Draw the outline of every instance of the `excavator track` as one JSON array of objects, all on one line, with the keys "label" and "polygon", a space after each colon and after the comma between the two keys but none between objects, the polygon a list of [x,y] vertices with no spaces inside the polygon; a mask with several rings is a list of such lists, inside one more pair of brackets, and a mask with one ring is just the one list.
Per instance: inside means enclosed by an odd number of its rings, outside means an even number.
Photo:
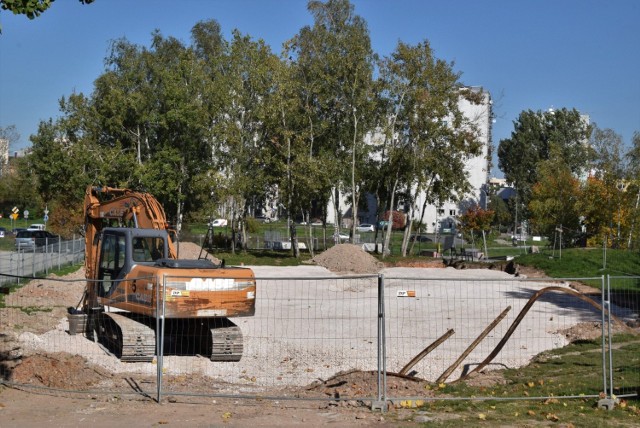
[{"label": "excavator track", "polygon": [[[227,318],[216,318],[203,322],[200,327],[190,328],[195,325],[193,321],[183,320],[167,320],[168,324],[165,333],[165,344],[164,349],[165,355],[193,355],[202,353],[209,354],[210,361],[219,362],[236,362],[241,360],[243,352],[243,336],[240,328]],[[156,354],[156,331],[147,323],[134,319],[135,314],[111,312],[104,312],[99,315],[97,332],[99,341],[105,345],[108,350],[124,362],[151,362]]]},{"label": "excavator track", "polygon": [[239,327],[229,321],[230,326],[220,327],[212,327],[210,331],[212,343],[210,360],[212,361],[231,362],[240,361],[243,351],[243,338],[242,333]]},{"label": "excavator track", "polygon": [[110,350],[124,362],[151,362],[156,354],[156,350],[155,331],[143,323],[134,320],[124,315],[112,312],[104,312],[100,316],[99,338],[105,340]]}]

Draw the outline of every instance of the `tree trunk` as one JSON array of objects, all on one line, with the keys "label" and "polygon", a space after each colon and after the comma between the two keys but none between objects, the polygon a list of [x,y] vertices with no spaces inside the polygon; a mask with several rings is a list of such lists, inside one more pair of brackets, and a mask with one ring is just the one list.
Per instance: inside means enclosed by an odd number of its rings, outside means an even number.
[{"label": "tree trunk", "polygon": [[358,193],[356,189],[355,175],[356,163],[357,130],[358,120],[355,109],[353,113],[354,117],[354,132],[352,146],[352,154],[351,177],[352,199],[352,223],[351,227],[350,240],[352,244],[356,233],[356,226],[358,210]]},{"label": "tree trunk", "polygon": [[[390,244],[391,235],[392,229],[392,223],[393,209],[395,198],[395,193],[399,179],[396,173],[396,177],[392,189],[390,200],[390,206],[389,210],[390,216],[390,220],[387,225],[384,242],[382,250],[382,258],[384,259],[386,256],[386,251]],[[389,251],[390,254],[390,248]]]}]

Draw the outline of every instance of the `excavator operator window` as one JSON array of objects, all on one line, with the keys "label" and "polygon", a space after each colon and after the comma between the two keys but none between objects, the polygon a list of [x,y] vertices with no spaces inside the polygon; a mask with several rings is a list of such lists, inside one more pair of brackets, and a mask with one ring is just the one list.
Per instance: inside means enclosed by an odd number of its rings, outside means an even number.
[{"label": "excavator operator window", "polygon": [[133,240],[133,260],[136,262],[151,262],[164,257],[164,241],[162,238],[154,237],[135,237]]},{"label": "excavator operator window", "polygon": [[112,288],[114,281],[118,276],[124,265],[125,261],[125,240],[124,236],[112,235],[104,235],[100,256],[100,263],[98,279],[102,282],[99,283],[98,294],[101,296],[106,296]]}]

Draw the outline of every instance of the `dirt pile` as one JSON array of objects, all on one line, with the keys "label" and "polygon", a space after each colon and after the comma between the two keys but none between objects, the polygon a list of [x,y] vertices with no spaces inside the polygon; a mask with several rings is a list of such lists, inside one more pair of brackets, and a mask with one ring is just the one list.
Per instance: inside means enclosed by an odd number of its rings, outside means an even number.
[{"label": "dirt pile", "polygon": [[203,250],[201,253],[201,248],[198,244],[184,241],[179,243],[179,259],[198,259],[199,257],[206,258],[213,261],[215,264],[220,263],[219,259]]},{"label": "dirt pile", "polygon": [[372,256],[364,251],[361,247],[351,244],[341,244],[335,246],[313,258],[311,261],[318,265],[326,268],[335,273],[368,274],[375,274],[385,266]]},{"label": "dirt pile", "polygon": [[11,372],[11,381],[22,384],[33,385],[55,388],[75,389],[84,390],[97,385],[105,379],[111,378],[112,374],[108,373],[97,366],[87,364],[86,360],[80,356],[63,353],[54,353],[46,355],[38,354],[25,357]]}]

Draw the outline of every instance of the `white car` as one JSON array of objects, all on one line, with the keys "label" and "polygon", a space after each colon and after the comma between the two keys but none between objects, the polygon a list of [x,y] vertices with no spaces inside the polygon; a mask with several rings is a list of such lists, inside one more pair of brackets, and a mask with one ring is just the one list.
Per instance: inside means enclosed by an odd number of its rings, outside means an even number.
[{"label": "white car", "polygon": [[370,224],[361,224],[355,228],[359,232],[374,232],[375,230],[375,229],[374,225]]},{"label": "white car", "polygon": [[214,219],[210,224],[210,226],[215,227],[222,227],[227,226],[228,222],[226,219]]},{"label": "white car", "polygon": [[350,238],[348,234],[342,233],[337,233],[333,235],[334,240],[341,242],[344,242],[349,241]]}]

